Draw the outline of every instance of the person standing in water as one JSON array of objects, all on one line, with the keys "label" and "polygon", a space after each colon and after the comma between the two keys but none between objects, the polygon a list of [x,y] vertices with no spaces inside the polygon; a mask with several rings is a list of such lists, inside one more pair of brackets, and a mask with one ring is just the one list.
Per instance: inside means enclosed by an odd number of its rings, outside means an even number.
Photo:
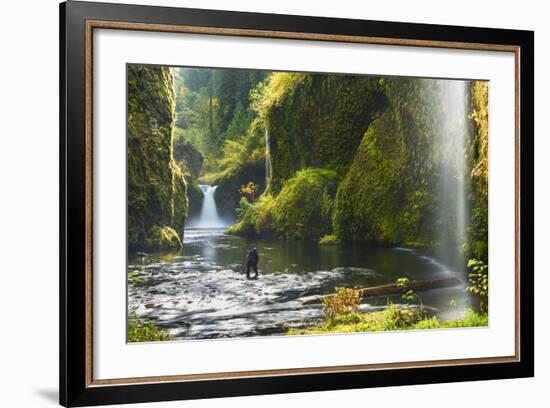
[{"label": "person standing in water", "polygon": [[[257,266],[259,261],[259,258],[258,253],[256,248],[251,249],[247,254],[246,263],[246,269],[247,279],[256,279],[258,278],[258,270]],[[254,271],[254,276],[255,277],[251,278],[250,273],[251,269],[255,270]]]}]

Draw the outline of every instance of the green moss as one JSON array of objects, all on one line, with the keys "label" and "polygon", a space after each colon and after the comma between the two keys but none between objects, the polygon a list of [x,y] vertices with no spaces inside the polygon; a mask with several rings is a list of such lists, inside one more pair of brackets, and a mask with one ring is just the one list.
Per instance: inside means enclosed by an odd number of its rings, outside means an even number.
[{"label": "green moss", "polygon": [[414,242],[421,246],[433,243],[438,224],[439,183],[439,157],[436,151],[438,130],[435,126],[441,113],[434,98],[441,83],[431,80],[396,79],[385,82],[390,106],[384,114],[372,123],[362,140],[349,171],[340,186],[336,198],[334,221],[334,233],[343,240],[358,241],[386,245]]},{"label": "green moss", "polygon": [[172,150],[172,137],[174,129],[174,93],[172,83],[172,74],[170,68],[133,65],[128,65],[128,157],[127,161],[128,175],[128,245],[130,249],[144,249],[152,226],[168,225],[181,230],[187,216],[186,184],[180,169],[174,162]]},{"label": "green moss", "polygon": [[177,232],[172,228],[168,226],[159,226],[155,225],[149,230],[149,234],[145,240],[144,248],[148,250],[157,251],[178,250],[184,247],[183,246],[182,242]]},{"label": "green moss", "polygon": [[469,141],[469,151],[471,160],[469,164],[472,183],[472,190],[470,194],[471,206],[471,221],[468,230],[468,237],[464,248],[469,257],[478,259],[487,263],[488,259],[488,83],[485,81],[474,81],[471,85],[472,111],[470,118],[474,126],[475,131]]},{"label": "green moss", "polygon": [[275,235],[275,232],[273,218],[273,214],[275,203],[275,199],[269,194],[263,194],[258,200],[258,201],[251,205],[245,213],[241,221],[227,230],[226,233],[231,234],[245,236],[257,236],[270,237]]},{"label": "green moss", "polygon": [[258,202],[249,207],[240,222],[227,232],[242,235],[276,236],[287,239],[319,238],[331,231],[331,223],[334,193],[336,189],[336,174],[333,170],[309,168],[297,172],[295,176],[286,182],[282,190],[276,197],[270,194],[265,194],[261,196]]},{"label": "green moss", "polygon": [[166,341],[173,340],[173,338],[168,331],[161,329],[154,325],[152,323],[142,319],[137,319],[135,315],[131,315],[128,320],[127,335],[127,342],[143,342]]},{"label": "green moss", "polygon": [[188,199],[187,194],[188,186],[183,173],[180,168],[176,165],[174,161],[170,161],[170,166],[172,170],[172,215],[171,224],[177,231],[183,231],[188,214]]},{"label": "green moss", "polygon": [[320,245],[335,245],[340,244],[341,241],[340,241],[336,235],[324,235],[319,242]]},{"label": "green moss", "polygon": [[470,309],[467,309],[465,318],[449,321],[441,321],[436,317],[424,317],[419,311],[409,308],[400,308],[394,305],[392,305],[385,310],[365,313],[355,312],[337,316],[332,319],[324,321],[317,325],[312,327],[301,329],[291,329],[286,333],[290,335],[311,334],[342,333],[371,332],[378,331],[408,330],[435,329],[469,327],[484,327],[488,326],[488,318],[487,314],[477,313]]},{"label": "green moss", "polygon": [[297,172],[295,176],[287,181],[276,199],[273,211],[274,228],[279,235],[287,239],[319,238],[331,231],[331,222],[333,202],[332,198],[336,189],[336,173],[332,170],[308,168]]},{"label": "green moss", "polygon": [[256,108],[267,130],[271,160],[271,178],[269,187],[273,193],[278,193],[282,188],[285,181],[293,177],[296,171],[309,167],[323,167],[335,169],[339,176],[343,176],[351,163],[355,151],[368,125],[382,112],[386,105],[386,100],[383,88],[378,78],[360,76],[315,74],[274,73],[261,93],[259,107]]}]

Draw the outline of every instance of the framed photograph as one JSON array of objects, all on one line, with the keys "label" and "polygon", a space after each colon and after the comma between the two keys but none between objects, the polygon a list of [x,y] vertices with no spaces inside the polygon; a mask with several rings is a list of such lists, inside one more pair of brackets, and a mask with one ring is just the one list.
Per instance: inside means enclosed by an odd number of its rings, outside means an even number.
[{"label": "framed photograph", "polygon": [[524,31],[67,1],[60,6],[60,156],[61,212],[60,275],[60,404],[76,406],[343,389],[397,385],[525,377],[534,376],[533,264],[534,176],[534,32]]}]

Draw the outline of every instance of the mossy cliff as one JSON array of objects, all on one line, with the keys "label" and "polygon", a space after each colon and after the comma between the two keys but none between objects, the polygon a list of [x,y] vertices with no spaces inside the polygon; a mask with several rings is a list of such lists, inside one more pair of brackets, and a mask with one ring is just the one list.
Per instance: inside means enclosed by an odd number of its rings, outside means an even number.
[{"label": "mossy cliff", "polygon": [[128,65],[128,73],[128,241],[129,250],[150,250],[167,249],[181,245],[180,233],[182,234],[188,208],[187,199],[187,186],[182,171],[174,161],[172,147],[172,138],[174,127],[174,97],[172,73],[169,68]]},{"label": "mossy cliff", "polygon": [[262,195],[260,199],[249,207],[242,220],[227,232],[239,235],[273,236],[288,239],[295,239],[318,238],[330,232],[333,206],[333,199],[336,189],[336,172],[332,170],[313,168],[308,168],[299,171],[287,182],[279,194],[275,196],[269,193]]},{"label": "mossy cliff", "polygon": [[335,236],[345,240],[358,241],[384,245],[404,243],[426,245],[433,241],[438,221],[439,181],[438,151],[432,147],[437,146],[438,129],[435,125],[441,117],[440,106],[436,97],[439,84],[432,80],[393,79],[384,83],[390,105],[383,115],[372,123],[362,139],[350,169],[340,186],[336,198],[334,220]]},{"label": "mossy cliff", "polygon": [[[400,245],[428,247],[449,245],[463,248],[465,255],[487,260],[487,162],[488,141],[487,136],[487,83],[479,81],[464,83],[446,81],[411,79],[393,79],[385,81],[389,106],[383,115],[371,124],[358,148],[351,168],[339,187],[336,197],[333,224],[335,235],[342,240],[366,242],[384,245]],[[456,236],[458,201],[453,197],[460,189],[470,195],[464,215],[467,236]],[[457,110],[445,100],[450,97],[464,110]],[[459,97],[465,98],[461,105]]]},{"label": "mossy cliff", "polygon": [[400,245],[430,247],[446,244],[441,241],[457,225],[460,203],[452,197],[455,191],[466,191],[469,205],[464,214],[468,235],[452,242],[482,260],[487,257],[487,83],[394,78],[351,77],[274,73],[256,98],[254,106],[269,138],[270,182],[265,194],[245,209],[242,220],[228,232],[243,235],[274,236],[290,239],[319,238],[330,234],[332,242],[353,241],[381,245]]},{"label": "mossy cliff", "polygon": [[338,182],[346,175],[355,153],[370,123],[383,112],[387,104],[383,82],[377,77],[290,73],[273,73],[253,96],[253,106],[258,116],[258,122],[264,127],[264,139],[269,149],[269,184],[263,197],[248,209],[242,220],[228,232],[243,235],[277,236],[288,239],[318,238],[331,233],[332,213]]},{"label": "mossy cliff", "polygon": [[173,152],[174,160],[181,170],[187,185],[188,207],[188,217],[190,219],[199,215],[201,210],[204,196],[196,181],[200,174],[204,159],[199,151],[190,143],[185,141],[183,135],[179,134],[177,138],[174,136],[173,145]]},{"label": "mossy cliff", "polygon": [[482,81],[476,81],[471,84],[471,93],[472,113],[470,117],[474,124],[475,131],[469,141],[469,148],[471,160],[469,164],[470,176],[472,180],[471,199],[472,203],[471,214],[471,223],[468,229],[468,238],[466,242],[466,250],[469,257],[478,259],[486,263],[488,262],[488,82]]},{"label": "mossy cliff", "polygon": [[386,107],[386,99],[383,87],[378,78],[362,76],[314,74],[300,74],[276,73],[270,77],[266,90],[256,102],[256,106],[267,130],[271,163],[271,176],[269,189],[276,194],[281,190],[284,181],[292,178],[298,170],[310,167],[322,167],[334,169],[341,176],[345,175],[364,134],[369,125]]}]

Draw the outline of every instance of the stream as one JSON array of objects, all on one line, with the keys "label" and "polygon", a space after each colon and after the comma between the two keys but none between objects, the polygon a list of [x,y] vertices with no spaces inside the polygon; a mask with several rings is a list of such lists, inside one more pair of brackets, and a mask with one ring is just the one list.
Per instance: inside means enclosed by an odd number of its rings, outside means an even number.
[{"label": "stream", "polygon": [[[404,248],[383,248],[352,244],[333,246],[320,246],[317,241],[250,240],[243,237],[224,235],[225,228],[189,228],[184,231],[184,251],[172,254],[129,255],[128,271],[137,271],[135,276],[142,279],[143,283],[128,283],[128,310],[141,318],[145,318],[168,331],[178,340],[220,338],[283,334],[288,327],[302,327],[323,320],[321,304],[304,305],[303,302],[316,296],[334,292],[335,286],[361,287],[392,283],[399,277],[406,277],[411,280],[455,276],[466,282],[465,274],[456,272],[421,252]],[[443,321],[462,317],[465,309],[473,303],[464,285],[420,292],[422,303]],[[248,281],[242,267],[248,248],[258,247],[260,279]],[[387,305],[388,297],[363,301],[361,310],[365,311],[383,308]],[[398,295],[389,298],[395,305],[403,302]]]}]

